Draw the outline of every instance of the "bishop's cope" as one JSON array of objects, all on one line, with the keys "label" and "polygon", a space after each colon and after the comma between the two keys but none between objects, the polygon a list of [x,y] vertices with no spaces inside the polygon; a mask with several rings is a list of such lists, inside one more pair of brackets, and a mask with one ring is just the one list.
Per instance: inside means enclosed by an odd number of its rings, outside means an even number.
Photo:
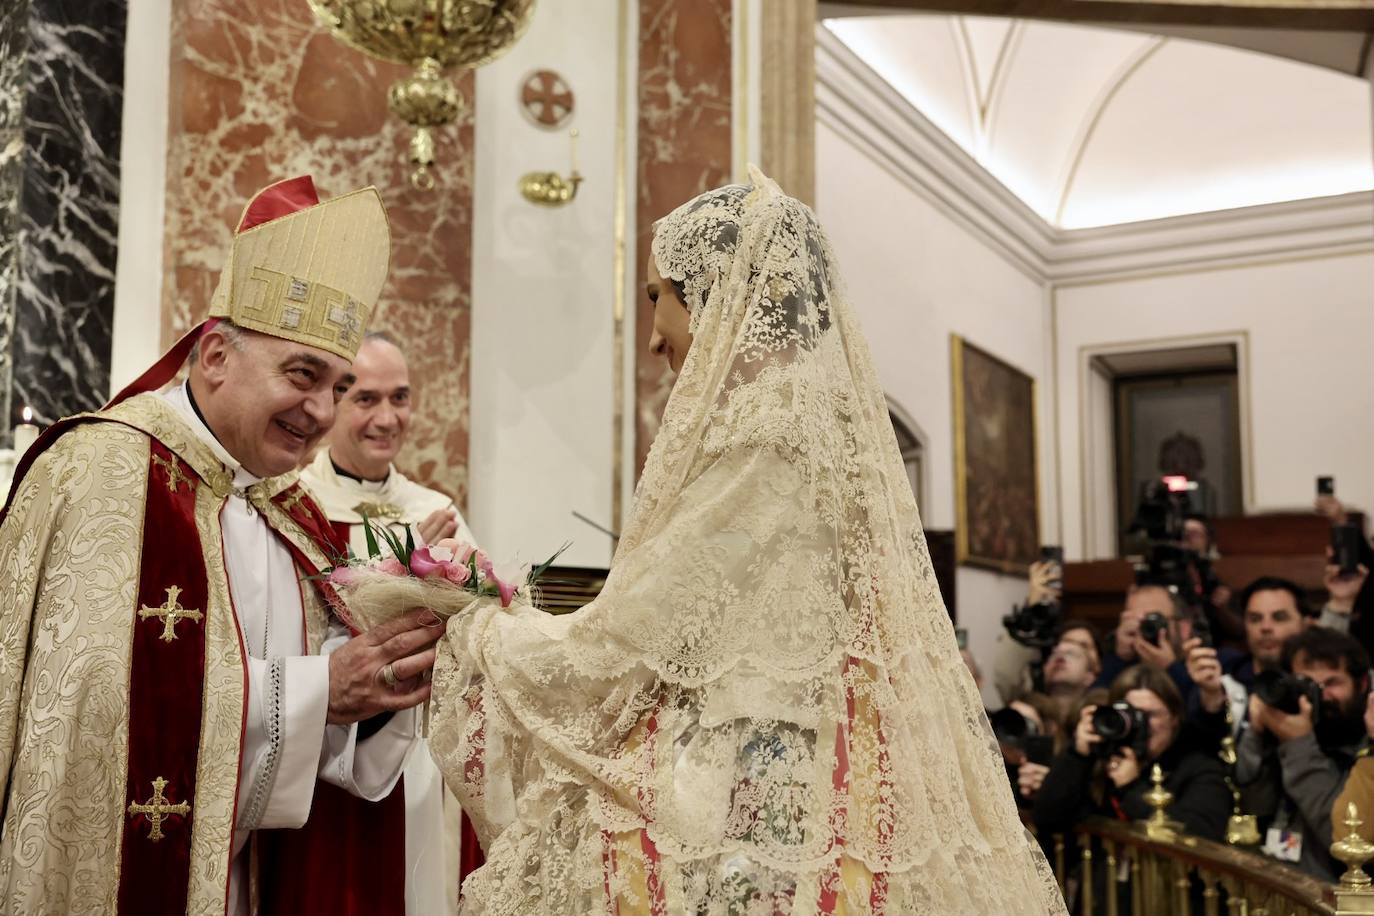
[{"label": "bishop's cope", "polygon": [[[312,578],[339,558],[345,546],[294,471],[326,432],[389,269],[390,233],[380,197],[373,187],[320,201],[309,177],[272,185],[252,199],[241,219],[207,319],[101,411],[67,418],[50,428],[20,462],[0,529],[0,911],[7,913],[401,913],[410,911],[402,772],[417,743],[417,706],[429,697],[428,674],[442,625],[423,608],[367,634],[352,635],[331,612],[327,584]],[[189,380],[167,388],[189,356]]]}]

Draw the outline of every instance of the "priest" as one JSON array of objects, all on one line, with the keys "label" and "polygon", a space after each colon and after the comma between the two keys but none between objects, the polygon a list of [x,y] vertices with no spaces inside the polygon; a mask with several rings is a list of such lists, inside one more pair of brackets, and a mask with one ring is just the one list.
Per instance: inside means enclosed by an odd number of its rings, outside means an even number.
[{"label": "priest", "polygon": [[[410,428],[413,395],[407,358],[396,340],[383,332],[367,332],[352,365],[352,382],[340,400],[335,423],[317,455],[301,475],[341,540],[347,541],[355,555],[366,555],[368,548],[364,523],[388,527],[404,541],[407,529],[417,543],[432,543],[451,536],[472,544],[474,538],[450,496],[408,479],[394,464],[404,445]],[[480,845],[456,798],[449,793],[426,747],[412,753],[403,778],[409,902],[413,913],[434,914],[456,913],[462,877],[483,863]]]},{"label": "priest", "polygon": [[[389,270],[389,229],[379,194],[372,187],[320,202],[309,177],[280,182],[257,195],[244,211],[209,311],[210,317],[102,410],[62,420],[45,433],[19,464],[0,530],[0,913],[249,913],[251,892],[264,912],[283,912],[305,900],[329,902],[332,912],[401,912],[404,850],[387,847],[377,826],[404,814],[364,800],[389,798],[416,743],[416,706],[426,699],[438,620],[422,609],[364,635],[352,635],[330,614],[327,587],[315,578],[343,549],[293,470],[334,423],[336,400],[349,385],[351,362]],[[188,382],[161,392],[190,355]]]},{"label": "priest", "polygon": [[412,481],[394,465],[410,429],[413,395],[407,358],[396,340],[384,331],[367,332],[353,363],[353,381],[339,403],[336,422],[312,462],[302,471],[302,477],[335,527],[357,555],[366,555],[367,545],[363,521],[365,517],[374,525],[387,526],[403,540],[408,527],[417,543],[434,543],[449,536],[473,544],[473,536],[450,495]]}]

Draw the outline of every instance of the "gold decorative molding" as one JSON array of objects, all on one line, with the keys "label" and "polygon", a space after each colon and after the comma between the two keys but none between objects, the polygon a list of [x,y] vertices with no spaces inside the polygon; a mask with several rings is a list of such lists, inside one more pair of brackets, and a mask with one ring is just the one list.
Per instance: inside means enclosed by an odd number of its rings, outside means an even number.
[{"label": "gold decorative molding", "polygon": [[816,8],[813,3],[799,3],[794,0],[760,0],[761,12],[759,76],[760,148],[760,167],[789,194],[810,205],[815,203],[816,108],[815,104],[816,58],[815,38]]}]

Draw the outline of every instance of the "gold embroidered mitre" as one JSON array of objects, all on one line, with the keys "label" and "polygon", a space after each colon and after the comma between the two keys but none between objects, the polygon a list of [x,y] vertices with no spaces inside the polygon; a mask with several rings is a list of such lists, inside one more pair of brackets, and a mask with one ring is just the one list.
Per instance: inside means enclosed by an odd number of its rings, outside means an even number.
[{"label": "gold embroidered mitre", "polygon": [[209,309],[209,317],[227,319],[238,326],[331,352],[351,361],[355,355],[390,268],[390,230],[378,190],[369,187],[320,202],[308,175],[273,184],[259,193],[246,207]]}]

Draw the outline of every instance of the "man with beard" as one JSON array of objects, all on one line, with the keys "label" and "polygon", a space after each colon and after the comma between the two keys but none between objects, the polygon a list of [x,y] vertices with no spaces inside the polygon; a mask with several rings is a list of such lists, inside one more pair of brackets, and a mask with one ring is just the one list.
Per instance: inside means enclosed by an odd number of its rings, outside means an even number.
[{"label": "man with beard", "polygon": [[1279,668],[1284,642],[1304,631],[1309,623],[1300,587],[1285,579],[1267,576],[1254,580],[1241,593],[1239,605],[1242,609],[1247,652],[1243,654],[1202,645],[1201,640],[1190,640],[1186,645],[1188,674],[1196,688],[1190,699],[1190,718],[1206,732],[1219,738],[1238,732],[1245,718],[1249,696],[1259,671]]},{"label": "man with beard", "polygon": [[1334,881],[1342,869],[1328,853],[1332,838],[1332,805],[1344,786],[1365,733],[1364,714],[1369,686],[1370,658],[1362,646],[1348,635],[1326,628],[1312,626],[1284,643],[1280,661],[1282,670],[1311,683],[1320,693],[1317,704],[1304,694],[1298,698],[1296,713],[1265,702],[1256,691],[1248,701],[1248,721],[1241,731],[1235,777],[1242,790],[1242,807],[1260,818],[1266,853],[1297,866],[1323,881]]}]

